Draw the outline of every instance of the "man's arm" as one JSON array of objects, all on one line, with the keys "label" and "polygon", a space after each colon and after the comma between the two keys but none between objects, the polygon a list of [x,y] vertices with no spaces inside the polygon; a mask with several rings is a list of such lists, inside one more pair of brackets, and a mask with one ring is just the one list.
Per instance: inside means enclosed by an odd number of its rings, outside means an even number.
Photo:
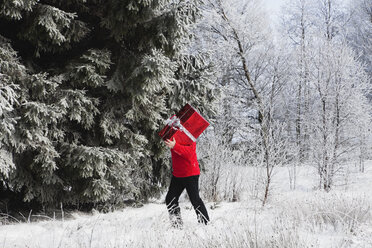
[{"label": "man's arm", "polygon": [[167,146],[179,155],[185,158],[186,159],[190,160],[193,154],[196,150],[196,143],[194,142],[190,145],[182,145],[177,143],[174,137],[172,140],[166,140],[165,143]]}]

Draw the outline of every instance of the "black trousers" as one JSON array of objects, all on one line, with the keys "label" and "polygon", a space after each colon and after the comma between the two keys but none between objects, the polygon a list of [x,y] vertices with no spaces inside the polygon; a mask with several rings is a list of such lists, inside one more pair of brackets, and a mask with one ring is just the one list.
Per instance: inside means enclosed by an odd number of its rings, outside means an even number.
[{"label": "black trousers", "polygon": [[166,202],[167,208],[170,214],[171,220],[172,219],[180,224],[182,222],[181,218],[179,205],[178,201],[181,194],[185,188],[189,196],[191,202],[194,208],[197,215],[198,221],[201,223],[207,224],[209,221],[209,217],[205,206],[199,195],[199,175],[194,176],[186,177],[176,177],[172,176],[172,177],[168,192],[166,196]]}]

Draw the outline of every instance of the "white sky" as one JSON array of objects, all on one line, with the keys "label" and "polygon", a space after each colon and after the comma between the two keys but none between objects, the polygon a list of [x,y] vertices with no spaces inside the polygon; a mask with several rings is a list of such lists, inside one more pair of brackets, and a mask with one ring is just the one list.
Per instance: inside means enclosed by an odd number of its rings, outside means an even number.
[{"label": "white sky", "polygon": [[275,22],[279,21],[278,20],[278,14],[280,13],[280,9],[282,5],[287,1],[285,0],[263,0],[263,2],[265,5],[267,9],[269,14],[270,14],[270,19]]}]

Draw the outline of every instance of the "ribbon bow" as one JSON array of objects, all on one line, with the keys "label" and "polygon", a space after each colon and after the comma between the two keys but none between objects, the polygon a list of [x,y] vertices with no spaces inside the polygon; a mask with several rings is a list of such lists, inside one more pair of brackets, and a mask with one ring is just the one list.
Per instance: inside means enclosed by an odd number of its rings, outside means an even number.
[{"label": "ribbon bow", "polygon": [[176,130],[181,130],[183,132],[194,142],[196,141],[196,139],[181,123],[180,119],[175,115],[173,116],[167,120],[166,120],[165,124],[170,126],[171,127]]}]

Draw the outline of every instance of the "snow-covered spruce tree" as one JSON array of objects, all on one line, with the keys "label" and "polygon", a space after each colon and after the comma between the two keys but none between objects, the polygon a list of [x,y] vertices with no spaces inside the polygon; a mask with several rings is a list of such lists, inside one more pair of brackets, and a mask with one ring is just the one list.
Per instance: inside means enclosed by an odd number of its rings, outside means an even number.
[{"label": "snow-covered spruce tree", "polygon": [[13,143],[14,135],[13,137],[16,120],[15,116],[12,113],[17,103],[18,93],[19,88],[17,85],[17,79],[26,75],[25,68],[18,60],[15,52],[10,46],[7,40],[0,36],[0,181],[2,186],[0,189],[7,186],[7,181],[11,172],[16,166],[12,160],[11,145]]},{"label": "snow-covered spruce tree", "polygon": [[102,203],[120,204],[127,198],[144,199],[159,189],[169,173],[169,165],[164,153],[164,147],[157,134],[165,118],[187,101],[197,106],[207,115],[213,95],[211,84],[211,67],[204,62],[204,55],[188,52],[187,48],[192,38],[191,28],[199,14],[196,1],[122,1],[117,0],[103,1],[36,1],[24,0],[15,2],[6,0],[0,3],[0,34],[10,40],[4,44],[11,54],[1,57],[3,64],[13,63],[19,67],[20,73],[8,73],[11,81],[5,83],[5,88],[19,91],[16,102],[10,98],[6,101],[16,106],[6,109],[16,119],[5,127],[12,131],[7,137],[1,139],[1,144],[13,157],[9,178],[1,185],[2,190],[22,198],[26,202],[32,201],[40,205],[51,205],[62,204],[92,206]]}]

